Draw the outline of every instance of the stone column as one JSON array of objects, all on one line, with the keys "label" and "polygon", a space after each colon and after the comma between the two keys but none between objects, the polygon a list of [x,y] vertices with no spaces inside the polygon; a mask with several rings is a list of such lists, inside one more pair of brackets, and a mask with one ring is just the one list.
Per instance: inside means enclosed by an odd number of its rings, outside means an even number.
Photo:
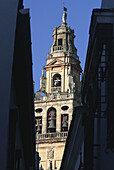
[{"label": "stone column", "polygon": [[60,109],[58,107],[56,115],[56,132],[60,132],[61,130],[61,118]]},{"label": "stone column", "polygon": [[[42,132],[43,134],[47,132],[47,114],[43,116],[42,119]],[[47,112],[46,111],[46,113],[47,113]]]}]

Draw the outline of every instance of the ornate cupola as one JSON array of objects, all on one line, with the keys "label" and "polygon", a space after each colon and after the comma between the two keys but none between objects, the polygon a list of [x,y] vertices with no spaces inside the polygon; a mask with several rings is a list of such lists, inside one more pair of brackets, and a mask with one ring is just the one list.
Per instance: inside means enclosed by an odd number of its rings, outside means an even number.
[{"label": "ornate cupola", "polygon": [[77,50],[74,44],[74,37],[75,39],[74,31],[68,26],[66,21],[67,19],[67,14],[65,10],[63,12],[62,21],[61,25],[59,27],[55,27],[53,31],[52,38],[53,36],[53,43],[50,49],[50,53],[48,53],[47,62],[47,64],[44,68],[46,72],[46,77],[42,76],[40,80],[40,91],[44,92],[44,94],[52,93],[65,92],[69,93],[73,92],[73,94],[76,88],[78,93],[80,90],[80,74],[82,70],[80,66],[80,63],[79,58],[77,54]]},{"label": "ornate cupola", "polygon": [[78,60],[77,51],[77,50],[74,45],[74,40],[75,36],[74,34],[74,30],[73,30],[68,26],[66,21],[67,17],[67,13],[64,11],[63,10],[63,14],[61,26],[60,25],[57,29],[57,27],[54,28],[52,36],[53,38],[53,44],[50,49],[50,55],[49,53],[48,58],[54,57],[65,56],[69,56],[76,57]]}]

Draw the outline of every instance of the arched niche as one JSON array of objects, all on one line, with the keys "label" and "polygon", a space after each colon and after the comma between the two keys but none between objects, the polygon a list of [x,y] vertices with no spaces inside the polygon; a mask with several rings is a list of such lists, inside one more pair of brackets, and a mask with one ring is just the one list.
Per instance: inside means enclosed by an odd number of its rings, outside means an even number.
[{"label": "arched niche", "polygon": [[47,133],[52,133],[56,132],[56,109],[54,107],[50,107],[47,112]]},{"label": "arched niche", "polygon": [[61,75],[58,73],[56,73],[53,77],[53,87],[61,87]]}]

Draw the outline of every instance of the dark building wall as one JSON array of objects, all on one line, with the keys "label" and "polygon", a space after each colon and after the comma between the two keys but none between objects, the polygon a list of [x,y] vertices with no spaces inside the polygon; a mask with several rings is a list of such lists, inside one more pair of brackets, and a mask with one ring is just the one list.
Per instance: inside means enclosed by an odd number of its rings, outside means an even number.
[{"label": "dark building wall", "polygon": [[1,26],[0,37],[0,49],[1,53],[0,62],[1,63],[0,72],[1,85],[0,86],[0,100],[1,104],[0,106],[1,110],[0,119],[0,169],[3,170],[9,169],[8,170],[20,169],[23,170],[35,169],[35,133],[34,108],[33,89],[32,66],[31,44],[30,29],[30,23],[29,10],[24,10],[22,1],[10,1],[5,0],[0,6],[1,11],[2,15],[0,15]]},{"label": "dark building wall", "polygon": [[33,166],[35,159],[34,161],[35,151],[35,141],[34,116],[34,112],[33,87],[32,68],[32,64],[31,47],[30,28],[30,23],[29,10],[27,9],[20,9],[18,15],[17,20],[17,24],[15,42],[14,58],[13,69],[13,74],[12,74],[14,82],[16,100],[16,104],[18,108],[19,114],[19,116],[18,121],[20,130],[22,146],[23,148],[24,161],[26,169],[28,169]]},{"label": "dark building wall", "polygon": [[112,0],[102,0],[102,3],[101,8],[106,8],[106,9],[110,8],[114,8],[114,1]]},{"label": "dark building wall", "polygon": [[11,81],[12,69],[13,61],[14,45],[15,35],[16,23],[18,4],[18,0],[12,1],[14,0],[8,1],[10,0],[5,0],[0,2],[0,83],[1,81],[0,88],[0,111],[1,109],[0,118],[0,168],[1,170],[5,170],[7,165],[6,163],[7,159],[8,145],[8,134],[9,118],[9,114],[10,108],[9,110],[10,101],[10,97]]},{"label": "dark building wall", "polygon": [[88,110],[85,117],[85,124],[84,133],[85,141],[84,139],[85,149],[85,153],[84,151],[85,157],[84,156],[85,164],[85,169],[89,170],[92,169],[96,170],[97,169],[101,170],[101,169],[105,170],[110,169],[110,170],[114,168],[113,162],[114,136],[114,124],[113,126],[114,118],[113,113],[114,109],[113,104],[113,96],[114,91],[112,87],[113,85],[113,80],[114,76],[113,71],[113,67],[114,61],[113,62],[114,51],[113,53],[114,47],[113,40],[114,34],[113,30],[114,26],[114,10],[97,9],[93,11],[90,29],[90,35],[88,48],[86,60],[84,76],[83,81],[83,88],[82,99],[83,103],[87,108]]}]

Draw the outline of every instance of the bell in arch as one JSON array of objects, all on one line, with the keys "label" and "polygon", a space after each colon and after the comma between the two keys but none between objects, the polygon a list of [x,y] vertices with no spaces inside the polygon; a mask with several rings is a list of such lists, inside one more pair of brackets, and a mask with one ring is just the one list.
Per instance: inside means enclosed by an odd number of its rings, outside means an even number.
[{"label": "bell in arch", "polygon": [[67,122],[65,120],[62,127],[64,128],[67,128]]},{"label": "bell in arch", "polygon": [[49,125],[48,129],[52,129],[56,128],[55,125],[55,120],[51,119],[49,123]]},{"label": "bell in arch", "polygon": [[37,132],[40,133],[41,129],[40,130],[40,125],[38,125]]},{"label": "bell in arch", "polygon": [[67,116],[63,115],[62,127],[65,128],[69,127],[68,126],[68,123]]},{"label": "bell in arch", "polygon": [[49,120],[49,124],[48,129],[55,129],[56,128],[55,125],[55,119],[56,121],[55,114],[55,110],[54,112],[53,110],[49,112],[49,116],[51,116],[47,119]]}]

